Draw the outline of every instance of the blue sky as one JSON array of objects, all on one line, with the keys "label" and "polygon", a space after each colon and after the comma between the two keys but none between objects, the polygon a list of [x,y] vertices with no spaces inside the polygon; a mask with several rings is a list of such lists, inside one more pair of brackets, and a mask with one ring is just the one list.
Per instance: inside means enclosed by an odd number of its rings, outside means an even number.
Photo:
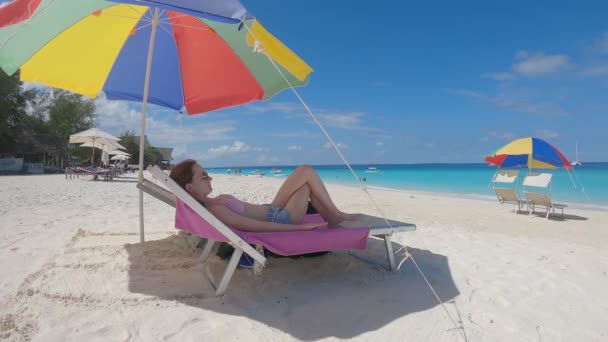
[{"label": "blue sky", "polygon": [[[579,159],[586,161],[608,161],[608,47],[608,1],[571,2],[485,1],[434,1],[411,3],[396,1],[359,2],[349,1],[248,1],[242,3],[272,32],[314,68],[309,84],[298,91],[341,148],[350,163],[482,162],[483,156],[513,139],[532,135],[552,142],[573,161],[575,142],[579,142]],[[172,111],[152,106],[147,124],[147,136],[154,145],[173,147],[175,160],[194,157],[208,166],[311,164],[339,164],[340,160],[335,151],[326,148],[327,141],[291,92],[285,91],[271,100],[195,116],[180,116]],[[139,130],[139,106],[131,103],[107,101],[102,98],[96,99],[100,107],[97,126],[117,135],[126,129]]]}]

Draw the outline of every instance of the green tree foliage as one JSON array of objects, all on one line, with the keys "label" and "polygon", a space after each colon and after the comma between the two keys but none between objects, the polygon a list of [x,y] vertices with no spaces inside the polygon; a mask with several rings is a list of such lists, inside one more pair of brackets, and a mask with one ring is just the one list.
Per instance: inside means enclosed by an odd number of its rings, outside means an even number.
[{"label": "green tree foliage", "polygon": [[127,130],[121,134],[119,138],[120,138],[120,144],[126,148],[127,153],[131,154],[131,160],[138,160],[139,156],[139,146],[136,140],[135,131],[133,130]]},{"label": "green tree foliage", "polygon": [[[134,130],[127,130],[120,135],[120,143],[125,147],[127,152],[131,155],[130,159],[132,164],[139,164],[139,142]],[[144,165],[153,164],[157,164],[161,161],[163,156],[159,150],[151,146],[147,146],[144,150]]]},{"label": "green tree foliage", "polygon": [[0,152],[10,152],[14,146],[15,140],[14,129],[20,125],[26,113],[27,101],[34,94],[31,92],[24,92],[21,87],[21,83],[17,74],[10,76],[6,75],[4,71],[0,70]]},{"label": "green tree foliage", "polygon": [[144,165],[153,164],[159,164],[162,159],[162,155],[159,150],[151,146],[145,148],[144,153]]},{"label": "green tree foliage", "polygon": [[94,126],[96,109],[93,100],[59,89],[45,88],[44,90],[34,89],[25,91],[21,86],[18,75],[8,76],[0,69],[0,152],[9,153],[16,150],[20,143],[20,135],[27,131],[29,135],[45,135],[47,141],[57,141],[58,160],[62,157],[66,157],[67,148],[70,135]]},{"label": "green tree foliage", "polygon": [[95,123],[95,114],[96,108],[93,100],[87,98],[77,94],[71,93],[67,91],[54,89],[53,100],[48,107],[49,127],[52,133],[62,138],[67,144],[69,140],[70,135],[93,127]]}]

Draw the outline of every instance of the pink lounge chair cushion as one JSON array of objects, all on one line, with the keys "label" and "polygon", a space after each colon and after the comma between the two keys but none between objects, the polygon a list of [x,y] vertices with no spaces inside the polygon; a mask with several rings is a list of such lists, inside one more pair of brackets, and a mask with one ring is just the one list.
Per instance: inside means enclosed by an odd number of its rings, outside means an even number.
[{"label": "pink lounge chair cushion", "polygon": [[[287,256],[315,252],[337,250],[362,250],[366,248],[370,228],[331,228],[323,227],[308,231],[276,232],[248,232],[230,228],[249,244],[260,244],[275,253]],[[185,203],[177,198],[175,227],[187,231],[204,238],[219,241],[228,242],[227,238],[201,217]],[[320,215],[306,215],[304,222],[322,222]]]}]

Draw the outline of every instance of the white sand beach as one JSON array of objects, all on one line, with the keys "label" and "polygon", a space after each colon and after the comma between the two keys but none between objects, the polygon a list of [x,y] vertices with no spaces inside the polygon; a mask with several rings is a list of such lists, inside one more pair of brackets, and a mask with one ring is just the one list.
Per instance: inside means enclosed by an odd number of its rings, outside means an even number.
[{"label": "white sand beach", "polygon": [[[333,252],[317,258],[271,258],[261,277],[245,269],[237,270],[225,296],[216,297],[201,273],[196,242],[176,233],[173,208],[145,195],[146,244],[139,245],[136,175],[123,176],[112,182],[91,181],[87,178],[66,180],[63,175],[0,176],[0,339],[19,341],[231,341],[352,340],[373,341],[464,341],[463,332],[468,341],[607,341],[608,337],[608,211],[567,207],[564,217],[528,217],[526,213],[500,212],[497,201],[403,191],[369,190],[389,218],[417,224],[417,230],[399,235],[456,321],[454,326],[409,259],[397,273],[357,259],[345,252]],[[241,176],[215,175],[213,181],[214,193],[231,193],[244,200],[258,203],[269,202],[278,188],[280,180]],[[356,188],[329,184],[328,188],[340,209],[378,215],[364,193]],[[381,241],[369,241],[367,254],[383,256]],[[213,256],[210,267],[218,272],[226,263]]]}]

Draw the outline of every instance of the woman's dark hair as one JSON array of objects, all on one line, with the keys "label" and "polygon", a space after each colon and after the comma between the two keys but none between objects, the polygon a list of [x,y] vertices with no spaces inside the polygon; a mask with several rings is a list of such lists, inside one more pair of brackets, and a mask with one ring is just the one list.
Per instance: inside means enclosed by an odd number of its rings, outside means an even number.
[{"label": "woman's dark hair", "polygon": [[192,182],[193,176],[193,167],[197,162],[192,159],[186,159],[173,167],[170,173],[170,177],[183,188],[185,189],[186,184]]}]

